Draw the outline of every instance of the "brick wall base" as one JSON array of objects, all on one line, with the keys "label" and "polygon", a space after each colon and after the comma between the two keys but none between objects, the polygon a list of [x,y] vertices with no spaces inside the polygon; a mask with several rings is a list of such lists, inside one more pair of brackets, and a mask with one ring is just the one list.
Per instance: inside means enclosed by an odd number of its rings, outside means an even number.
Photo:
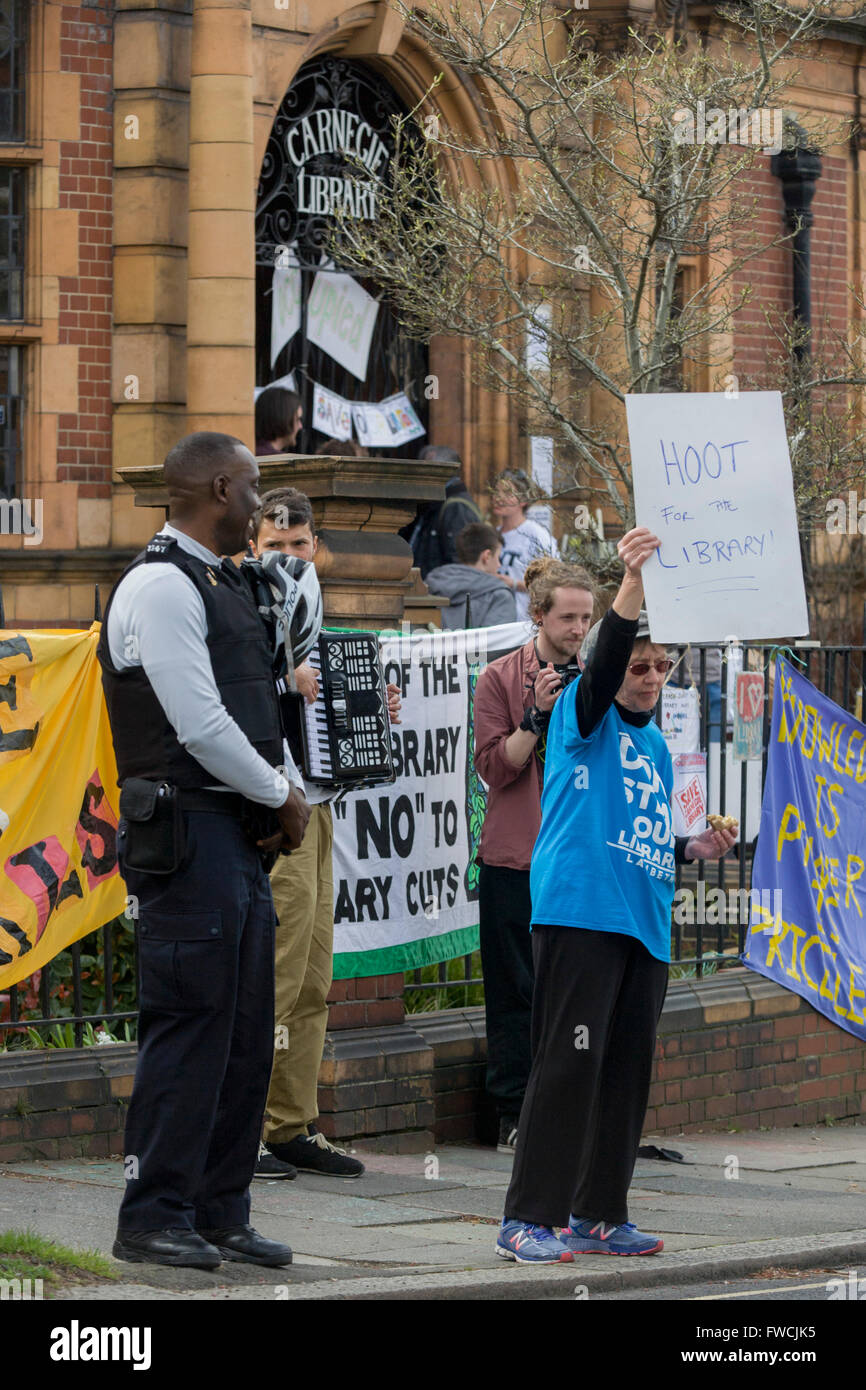
[{"label": "brick wall base", "polygon": [[[746,970],[737,969],[702,981],[679,981],[671,985],[660,1024],[657,1058],[644,1133],[665,1134],[741,1130],[866,1119],[866,1045],[822,1017],[797,996]],[[409,1016],[404,1024],[338,1028],[328,1033],[319,1084],[320,1127],[328,1137],[361,1150],[425,1152],[437,1141],[495,1140],[494,1119],[483,1095],[486,1048],[483,1007]],[[122,1153],[122,1130],[135,1067],[135,1046],[122,1044],[108,1048],[0,1054],[0,1163],[40,1158],[99,1157]]]}]

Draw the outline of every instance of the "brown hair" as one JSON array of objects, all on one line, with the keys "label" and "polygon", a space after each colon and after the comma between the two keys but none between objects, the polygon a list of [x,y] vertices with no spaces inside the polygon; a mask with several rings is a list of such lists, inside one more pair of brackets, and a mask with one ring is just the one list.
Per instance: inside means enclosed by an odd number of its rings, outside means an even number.
[{"label": "brown hair", "polygon": [[291,487],[271,489],[262,496],[260,508],[254,517],[254,525],[257,533],[263,520],[270,520],[276,529],[287,529],[304,524],[309,525],[311,533],[315,534],[314,518],[311,503],[306,495]]},{"label": "brown hair", "polygon": [[595,601],[597,596],[594,583],[588,572],[581,567],[563,562],[552,556],[541,556],[530,562],[525,571],[523,578],[529,597],[530,612],[548,613],[553,605],[554,590],[558,588],[574,588],[588,591]]},{"label": "brown hair", "polygon": [[474,522],[466,525],[457,535],[455,541],[455,548],[458,561],[464,564],[473,565],[477,562],[484,551],[489,549],[497,553],[502,544],[502,537],[497,529],[485,522]]}]

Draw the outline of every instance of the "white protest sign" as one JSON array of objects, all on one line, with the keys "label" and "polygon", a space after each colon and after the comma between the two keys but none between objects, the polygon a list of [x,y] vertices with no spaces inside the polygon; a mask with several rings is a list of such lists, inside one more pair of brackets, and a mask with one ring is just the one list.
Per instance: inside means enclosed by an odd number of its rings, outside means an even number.
[{"label": "white protest sign", "polygon": [[475,858],[486,808],[486,789],[474,767],[474,691],[484,664],[527,642],[528,626],[515,623],[487,629],[383,634],[381,649],[385,678],[401,687],[401,723],[390,728],[396,783],[349,794],[333,808],[334,832],[333,854],[335,978],[407,969],[473,950],[477,944],[479,867]]},{"label": "white protest sign", "polygon": [[643,567],[644,586],[653,640],[660,643],[719,641],[729,636],[752,639],[802,635],[809,631],[790,464],[780,393],[759,391],[730,398],[721,393],[629,395],[626,402],[637,523],[656,533],[663,544]]},{"label": "white protest sign", "polygon": [[695,687],[679,688],[668,685],[663,688],[661,700],[661,731],[672,753],[698,753],[700,746],[700,712],[698,691]]},{"label": "white protest sign", "polygon": [[275,266],[273,273],[271,304],[271,332],[270,363],[272,368],[281,351],[301,327],[301,272],[292,252],[292,258],[285,267]]},{"label": "white protest sign", "polygon": [[364,402],[354,404],[352,410],[356,430],[360,442],[368,447],[396,447],[424,434],[425,430],[405,393],[397,393],[377,403]]},{"label": "white protest sign", "polygon": [[316,274],[307,305],[307,339],[321,348],[362,382],[366,376],[370,344],[379,308],[379,302],[369,295],[357,281],[347,274],[321,269]]},{"label": "white protest sign", "polygon": [[352,404],[352,415],[358,439],[365,447],[391,447],[393,443],[393,434],[384,411],[377,404],[366,402],[357,402]]},{"label": "white protest sign", "polygon": [[345,399],[314,382],[313,405],[313,428],[333,438],[340,440],[349,440],[352,434],[352,424],[351,403]]},{"label": "white protest sign", "polygon": [[704,753],[677,753],[672,757],[673,773],[673,785],[672,804],[674,833],[678,836],[690,836],[705,829],[707,785],[706,758]]}]

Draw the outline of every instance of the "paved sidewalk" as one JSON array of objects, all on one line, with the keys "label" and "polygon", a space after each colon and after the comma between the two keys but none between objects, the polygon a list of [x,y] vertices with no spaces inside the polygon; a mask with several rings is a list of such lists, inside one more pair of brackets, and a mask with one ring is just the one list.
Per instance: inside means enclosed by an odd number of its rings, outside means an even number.
[{"label": "paved sidewalk", "polygon": [[[643,1259],[579,1256],[572,1265],[535,1268],[503,1262],[493,1248],[512,1161],[488,1148],[448,1145],[429,1155],[364,1155],[368,1173],[357,1182],[301,1175],[295,1182],[254,1181],[252,1223],[264,1234],[291,1244],[296,1262],[284,1271],[225,1264],[213,1272],[117,1264],[123,1282],[115,1286],[75,1287],[58,1297],[105,1299],[313,1299],[449,1298],[504,1299],[554,1295],[561,1286],[582,1286],[591,1294],[631,1286],[647,1288],[742,1275],[767,1267],[804,1268],[866,1265],[866,1126],[643,1139],[684,1153],[684,1164],[639,1159],[630,1196],[630,1217],[641,1229],[664,1236],[665,1254]],[[123,1175],[121,1160],[41,1161],[0,1166],[0,1229],[28,1227],[48,1238],[110,1254]]]}]

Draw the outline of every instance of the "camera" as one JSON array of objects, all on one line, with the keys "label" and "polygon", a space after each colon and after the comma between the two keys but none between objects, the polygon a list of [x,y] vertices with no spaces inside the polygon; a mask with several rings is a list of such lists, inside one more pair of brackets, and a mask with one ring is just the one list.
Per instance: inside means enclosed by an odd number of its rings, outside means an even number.
[{"label": "camera", "polygon": [[576,660],[564,666],[557,666],[555,669],[560,679],[560,692],[563,690],[581,674],[581,668]]}]

